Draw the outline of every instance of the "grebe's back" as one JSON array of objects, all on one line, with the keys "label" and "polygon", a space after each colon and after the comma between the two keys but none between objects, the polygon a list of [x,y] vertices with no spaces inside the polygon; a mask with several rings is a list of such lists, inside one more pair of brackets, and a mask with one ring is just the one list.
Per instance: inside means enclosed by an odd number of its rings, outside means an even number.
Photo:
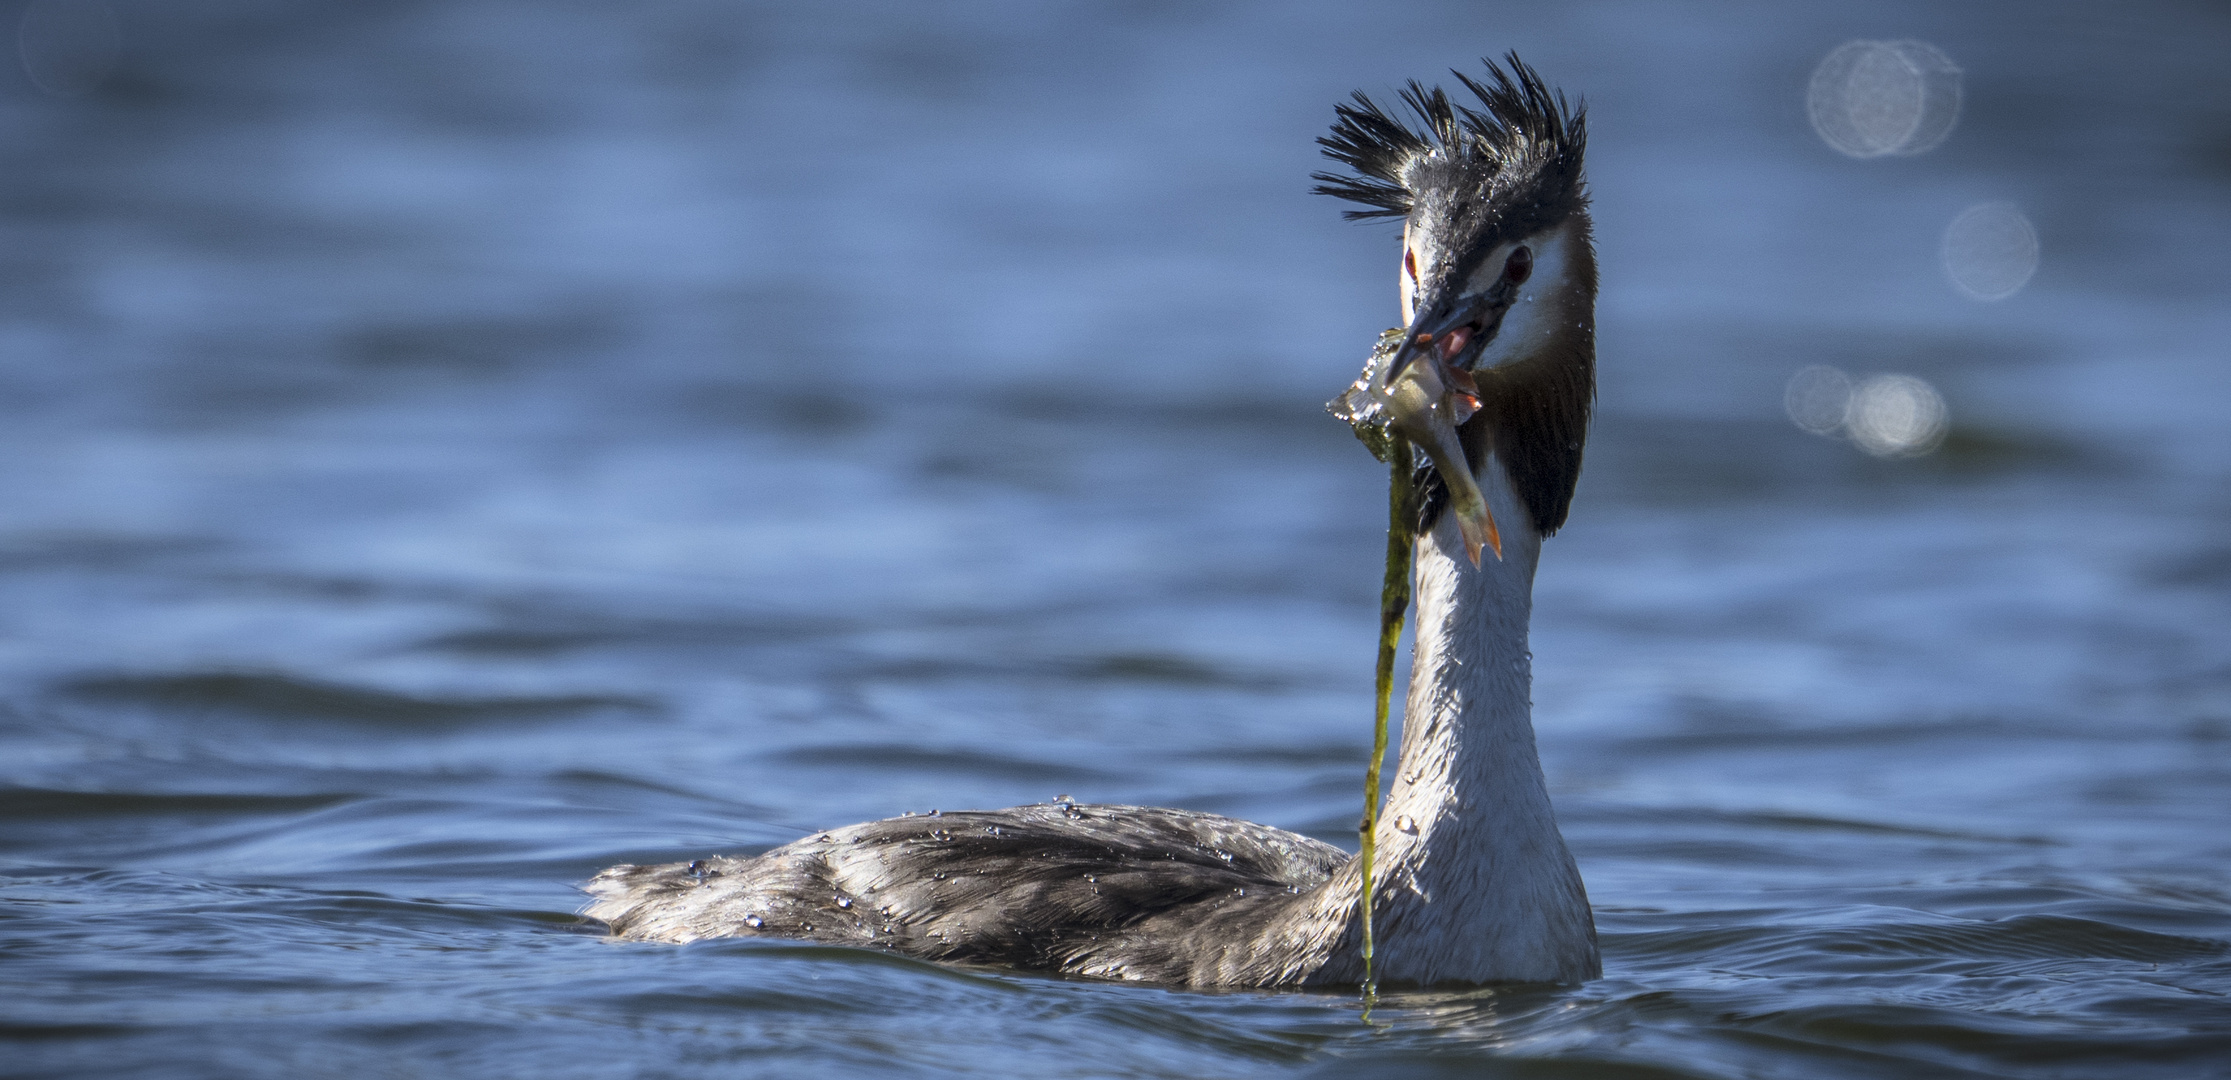
[{"label": "grebe's back", "polygon": [[880,948],[928,959],[1170,983],[1201,982],[1191,967],[1200,954],[1179,948],[1191,924],[1276,920],[1353,858],[1339,848],[1301,835],[1216,815],[1150,807],[1083,805],[1064,801],[997,811],[946,812],[869,822],[824,832],[751,858],[720,857],[658,866],[617,866],[600,873],[586,886],[599,900],[586,911],[622,938],[670,942],[753,934]]}]

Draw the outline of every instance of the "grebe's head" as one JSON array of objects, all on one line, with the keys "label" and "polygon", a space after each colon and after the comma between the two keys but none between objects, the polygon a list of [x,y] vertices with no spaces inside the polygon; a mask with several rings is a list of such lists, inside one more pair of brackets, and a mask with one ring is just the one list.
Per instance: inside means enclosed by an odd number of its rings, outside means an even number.
[{"label": "grebe's head", "polygon": [[1594,388],[1593,309],[1597,283],[1582,167],[1586,108],[1574,108],[1512,53],[1507,69],[1489,60],[1485,81],[1453,73],[1480,107],[1455,104],[1443,90],[1411,82],[1399,96],[1410,118],[1398,118],[1360,92],[1336,110],[1337,122],[1320,144],[1353,174],[1318,173],[1318,191],[1363,204],[1349,219],[1400,218],[1405,226],[1399,271],[1404,334],[1390,361],[1380,364],[1369,380],[1397,430],[1430,454],[1474,556],[1495,531],[1471,474],[1492,453],[1500,462],[1542,536],[1562,525],[1577,477]]}]

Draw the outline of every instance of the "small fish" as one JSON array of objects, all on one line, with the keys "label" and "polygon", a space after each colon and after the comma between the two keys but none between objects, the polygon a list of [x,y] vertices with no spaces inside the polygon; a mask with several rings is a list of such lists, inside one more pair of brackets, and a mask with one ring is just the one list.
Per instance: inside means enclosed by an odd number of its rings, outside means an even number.
[{"label": "small fish", "polygon": [[1488,505],[1473,476],[1458,435],[1458,428],[1478,412],[1482,401],[1472,374],[1447,362],[1465,346],[1464,330],[1451,331],[1437,347],[1431,335],[1419,334],[1417,344],[1424,347],[1396,372],[1392,365],[1404,347],[1404,330],[1394,329],[1383,333],[1356,382],[1327,404],[1327,410],[1348,423],[1377,459],[1393,464],[1398,437],[1425,450],[1449,493],[1451,509],[1472,564],[1478,565],[1483,547],[1502,557],[1499,532]]}]

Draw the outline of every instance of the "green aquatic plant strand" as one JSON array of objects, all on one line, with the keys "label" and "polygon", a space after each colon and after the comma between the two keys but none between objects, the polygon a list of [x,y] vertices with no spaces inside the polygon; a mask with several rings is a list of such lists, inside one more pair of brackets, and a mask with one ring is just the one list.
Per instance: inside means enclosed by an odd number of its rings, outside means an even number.
[{"label": "green aquatic plant strand", "polygon": [[1410,444],[1397,434],[1390,436],[1387,457],[1390,468],[1389,522],[1380,614],[1380,630],[1375,676],[1375,720],[1372,750],[1367,770],[1364,812],[1360,826],[1361,891],[1359,900],[1366,1017],[1376,998],[1374,962],[1373,889],[1374,838],[1381,798],[1382,767],[1387,744],[1395,659],[1411,597],[1416,515]]},{"label": "green aquatic plant strand", "polygon": [[1383,332],[1361,375],[1350,388],[1328,403],[1328,411],[1347,422],[1374,457],[1390,467],[1389,518],[1375,683],[1375,722],[1372,749],[1367,770],[1364,813],[1359,828],[1361,885],[1358,904],[1363,975],[1364,1018],[1368,1021],[1376,996],[1373,912],[1375,833],[1382,793],[1382,768],[1387,745],[1394,663],[1412,593],[1412,566],[1420,497],[1416,455],[1410,442],[1395,430],[1380,389],[1405,333],[1399,328]]}]

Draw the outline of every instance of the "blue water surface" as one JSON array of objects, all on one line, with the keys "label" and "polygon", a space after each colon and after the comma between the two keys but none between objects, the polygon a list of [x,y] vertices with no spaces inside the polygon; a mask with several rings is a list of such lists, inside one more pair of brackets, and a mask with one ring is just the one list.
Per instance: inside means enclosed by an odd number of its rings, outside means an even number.
[{"label": "blue water surface", "polygon": [[[0,74],[0,1029],[8,1075],[69,1077],[860,1076],[2192,1077],[2231,1073],[2231,238],[2231,15],[2210,4],[851,4],[109,1],[118,50],[80,94]],[[1536,720],[1553,794],[1598,912],[1607,977],[1587,986],[1390,994],[1368,1028],[1344,993],[1195,993],[928,965],[868,952],[769,941],[617,946],[577,918],[580,881],[606,864],[753,851],[851,820],[1051,799],[1190,806],[1351,842],[1367,745],[1385,474],[1323,408],[1395,316],[1396,239],[1306,191],[1333,103],[1515,49],[1589,108],[1601,295],[1601,407],[1570,525],[1546,546],[1535,608]],[[1804,99],[1813,64],[1850,38],[1928,40],[1965,69],[1961,125],[1930,154],[1854,161],[1813,135]],[[1878,460],[1783,418],[1783,383],[1809,364],[1921,376],[1949,403],[1951,434],[1931,456]],[[1986,200],[2015,203],[2040,234],[2040,271],[2010,300],[1978,304],[1946,282],[1938,239],[1955,214]]]}]

